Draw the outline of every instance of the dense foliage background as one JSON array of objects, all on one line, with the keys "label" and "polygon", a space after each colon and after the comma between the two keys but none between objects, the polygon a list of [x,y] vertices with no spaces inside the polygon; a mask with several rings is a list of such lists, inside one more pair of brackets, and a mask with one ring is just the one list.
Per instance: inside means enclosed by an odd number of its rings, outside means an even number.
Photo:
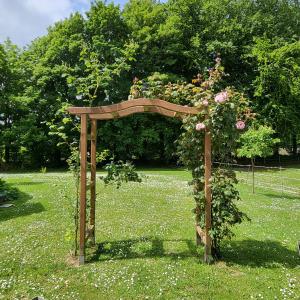
[{"label": "dense foliage background", "polygon": [[[282,0],[171,0],[163,4],[153,0],[130,0],[123,10],[118,6],[95,0],[85,17],[77,13],[49,28],[47,35],[37,39],[22,50],[7,40],[0,48],[0,165],[19,167],[55,166],[64,163],[69,154],[69,148],[61,141],[66,139],[70,142],[78,138],[78,132],[73,129],[75,120],[71,120],[62,109],[67,105],[105,105],[127,99],[133,78],[144,78],[153,75],[173,81],[182,78],[188,81],[214,64],[214,57],[219,53],[226,71],[230,76],[225,77],[226,85],[231,85],[248,96],[259,122],[274,128],[282,146],[295,153],[299,142],[300,112],[300,1]],[[173,161],[174,143],[181,131],[181,122],[154,115],[136,115],[124,119],[99,123],[99,150],[110,149],[117,158],[157,161]]]}]

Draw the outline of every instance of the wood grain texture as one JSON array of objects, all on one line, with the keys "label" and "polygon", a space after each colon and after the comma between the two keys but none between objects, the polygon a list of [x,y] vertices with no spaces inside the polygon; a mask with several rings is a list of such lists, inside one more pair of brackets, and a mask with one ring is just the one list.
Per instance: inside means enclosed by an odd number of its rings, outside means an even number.
[{"label": "wood grain texture", "polygon": [[148,107],[142,106],[136,106],[134,107],[130,107],[126,109],[121,110],[117,112],[112,113],[96,114],[89,114],[90,119],[107,120],[112,119],[116,119],[131,115],[137,113],[157,113],[168,117],[172,117],[180,118],[187,114],[175,112],[161,107],[151,106],[146,106]]},{"label": "wood grain texture", "polygon": [[85,254],[85,244],[86,222],[86,191],[87,159],[87,120],[88,116],[84,113],[81,117],[81,122],[80,145],[80,227],[79,232],[80,230],[79,245],[79,265],[84,264]]},{"label": "wood grain texture", "polygon": [[90,236],[91,241],[94,246],[95,242],[95,212],[96,192],[96,158],[97,128],[97,120],[92,120],[91,123],[91,170],[90,191],[90,227],[94,229],[93,230]]},{"label": "wood grain texture", "polygon": [[205,201],[205,248],[204,261],[208,263],[211,261],[211,251],[212,241],[209,232],[211,228],[211,206],[212,208],[211,200],[212,202],[211,193],[211,181],[210,183],[211,175],[211,164],[212,166],[211,157],[211,134],[208,128],[206,128],[205,133]]},{"label": "wood grain texture", "polygon": [[[172,103],[159,99],[150,99],[141,98],[137,99],[124,101],[116,104],[106,106],[94,107],[70,107],[67,109],[70,114],[80,115],[81,114],[89,114],[90,118],[106,120],[129,115],[131,114],[143,112],[154,112],[173,117],[177,115],[186,114],[199,114],[199,109],[192,107],[185,106],[179,105]],[[144,109],[140,108],[144,106]]]}]

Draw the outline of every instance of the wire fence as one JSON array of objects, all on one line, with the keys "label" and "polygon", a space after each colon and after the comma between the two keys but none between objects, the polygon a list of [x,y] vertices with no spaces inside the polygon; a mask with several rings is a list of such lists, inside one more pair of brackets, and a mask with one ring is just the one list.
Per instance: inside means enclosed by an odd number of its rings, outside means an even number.
[{"label": "wire fence", "polygon": [[[284,195],[289,194],[295,196],[300,196],[300,169],[294,168],[273,167],[263,166],[254,166],[254,187],[258,193],[261,189],[266,190],[278,192]],[[214,162],[215,165],[224,166],[228,166],[232,167],[235,171],[237,175],[239,182],[246,185],[251,186],[253,185],[252,169],[252,165],[240,164],[231,164],[218,162]]]}]

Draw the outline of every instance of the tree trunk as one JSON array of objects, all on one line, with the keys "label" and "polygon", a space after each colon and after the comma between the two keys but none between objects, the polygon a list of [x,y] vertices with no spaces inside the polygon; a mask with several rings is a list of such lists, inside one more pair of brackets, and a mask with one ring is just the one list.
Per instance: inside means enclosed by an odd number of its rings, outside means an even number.
[{"label": "tree trunk", "polygon": [[8,164],[9,164],[10,160],[10,147],[7,145],[5,145],[5,163]]},{"label": "tree trunk", "polygon": [[292,136],[292,151],[293,155],[295,155],[296,157],[297,153],[297,136],[298,135],[294,134]]}]

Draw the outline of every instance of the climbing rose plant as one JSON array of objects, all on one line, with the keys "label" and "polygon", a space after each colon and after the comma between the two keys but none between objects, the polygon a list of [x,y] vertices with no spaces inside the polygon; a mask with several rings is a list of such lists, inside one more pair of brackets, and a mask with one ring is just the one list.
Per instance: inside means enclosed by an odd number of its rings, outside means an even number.
[{"label": "climbing rose plant", "polygon": [[135,79],[128,99],[133,99],[141,97],[152,98],[157,98],[178,104],[198,107],[200,114],[184,117],[183,122],[183,131],[177,142],[179,161],[191,171],[193,179],[190,183],[193,187],[193,193],[196,204],[194,211],[196,222],[201,228],[205,228],[205,205],[204,182],[204,141],[205,129],[210,131],[212,138],[212,160],[220,163],[213,167],[211,182],[212,196],[212,227],[210,233],[212,240],[212,253],[215,258],[219,258],[221,241],[225,238],[230,238],[234,235],[230,227],[250,218],[238,209],[237,202],[241,199],[236,187],[237,181],[234,171],[230,169],[230,165],[236,153],[237,143],[240,134],[246,129],[247,125],[254,117],[249,109],[247,100],[242,93],[237,92],[233,87],[225,87],[222,79],[225,74],[219,57],[217,57],[215,66],[209,70],[206,77],[200,74],[190,84],[180,80],[175,83],[166,83],[166,76],[158,73],[144,80]]}]

